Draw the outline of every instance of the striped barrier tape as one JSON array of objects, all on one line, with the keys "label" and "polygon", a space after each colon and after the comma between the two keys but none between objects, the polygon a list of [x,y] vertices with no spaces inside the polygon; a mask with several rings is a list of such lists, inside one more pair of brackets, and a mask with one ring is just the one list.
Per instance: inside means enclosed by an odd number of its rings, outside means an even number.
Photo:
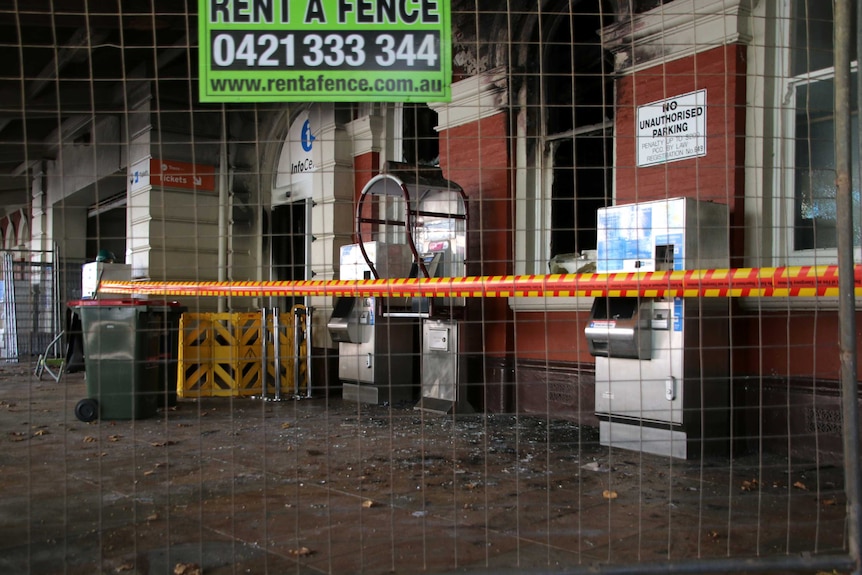
[{"label": "striped barrier tape", "polygon": [[[289,281],[125,281],[103,280],[98,288],[101,293],[146,296],[233,297],[307,296],[375,297],[673,297],[837,297],[839,293],[837,265],[761,268],[748,268],[600,274],[596,273],[505,276],[481,276],[453,278],[394,278],[373,280]],[[854,267],[855,295],[862,296],[862,264]]]}]

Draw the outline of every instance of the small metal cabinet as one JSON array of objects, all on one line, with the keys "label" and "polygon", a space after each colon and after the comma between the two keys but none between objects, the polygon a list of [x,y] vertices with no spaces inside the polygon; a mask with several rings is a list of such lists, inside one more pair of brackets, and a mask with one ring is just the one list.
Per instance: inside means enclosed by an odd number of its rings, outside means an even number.
[{"label": "small metal cabinet", "polygon": [[422,398],[416,409],[440,413],[462,412],[471,412],[472,408],[466,398],[466,363],[464,359],[464,342],[460,332],[464,326],[464,322],[438,319],[426,319],[422,325]]}]

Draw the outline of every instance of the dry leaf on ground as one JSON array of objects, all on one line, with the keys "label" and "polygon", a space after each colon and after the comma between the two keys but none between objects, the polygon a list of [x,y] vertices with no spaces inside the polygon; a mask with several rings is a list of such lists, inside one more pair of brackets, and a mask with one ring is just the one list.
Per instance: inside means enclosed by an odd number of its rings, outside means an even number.
[{"label": "dry leaf on ground", "polygon": [[173,571],[173,575],[201,575],[202,573],[200,566],[195,563],[177,563]]},{"label": "dry leaf on ground", "polygon": [[314,552],[307,547],[302,547],[297,549],[292,549],[288,551],[288,554],[295,557],[304,557],[312,555]]}]

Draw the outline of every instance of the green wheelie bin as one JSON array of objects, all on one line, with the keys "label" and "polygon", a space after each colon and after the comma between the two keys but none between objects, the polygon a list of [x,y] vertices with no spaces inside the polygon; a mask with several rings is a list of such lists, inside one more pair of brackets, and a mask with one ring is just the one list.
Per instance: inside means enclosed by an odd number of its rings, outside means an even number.
[{"label": "green wheelie bin", "polygon": [[74,410],[78,420],[88,422],[99,418],[108,420],[141,419],[153,416],[164,403],[165,383],[161,375],[164,368],[163,355],[166,310],[172,310],[174,302],[157,301],[131,298],[82,300],[68,304],[80,315],[84,343],[83,347],[87,397],[79,401]]}]

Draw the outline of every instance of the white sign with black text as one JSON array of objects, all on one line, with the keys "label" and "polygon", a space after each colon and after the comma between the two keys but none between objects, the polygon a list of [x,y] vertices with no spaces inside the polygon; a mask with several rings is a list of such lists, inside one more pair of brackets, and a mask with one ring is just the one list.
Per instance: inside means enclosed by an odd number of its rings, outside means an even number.
[{"label": "white sign with black text", "polygon": [[642,167],[697,157],[706,155],[706,89],[655,102],[638,107],[637,114],[637,166]]}]

